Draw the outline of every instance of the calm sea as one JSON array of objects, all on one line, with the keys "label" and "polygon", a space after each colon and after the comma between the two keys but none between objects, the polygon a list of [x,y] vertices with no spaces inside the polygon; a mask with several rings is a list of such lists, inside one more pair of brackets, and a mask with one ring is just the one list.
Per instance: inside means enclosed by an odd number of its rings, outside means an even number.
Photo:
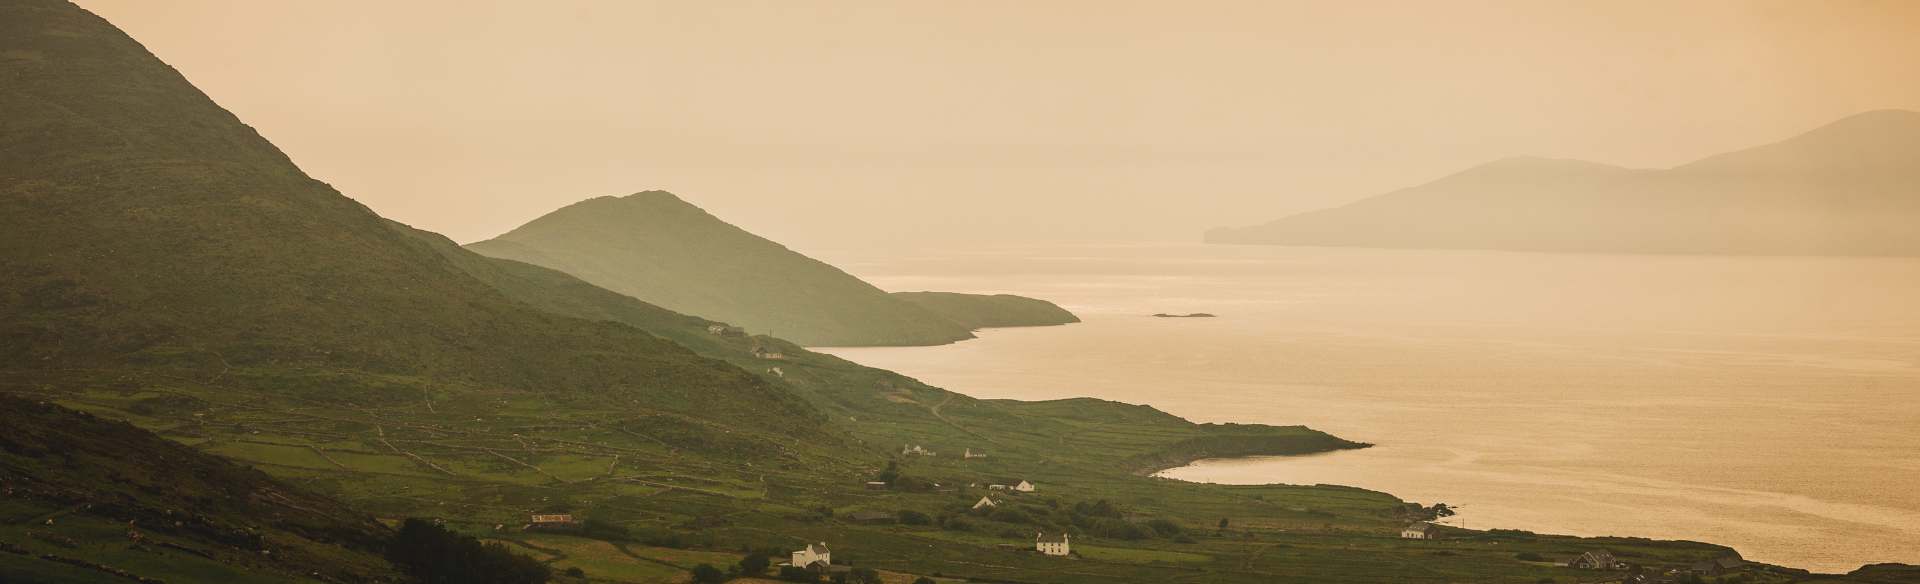
[{"label": "calm sea", "polygon": [[[1556,533],[1702,540],[1734,546],[1748,559],[1832,572],[1876,562],[1920,563],[1920,336],[1920,258],[1862,258],[1641,256],[1165,244],[1161,245],[983,247],[937,251],[815,254],[886,290],[1021,294],[1055,301],[1085,320],[1070,326],[988,330],[975,340],[942,347],[826,349],[836,355],[979,397],[1037,400],[1087,396],[1157,407],[1195,421],[1305,425],[1378,447],[1328,455],[1203,461],[1162,475],[1224,483],[1342,484],[1384,491],[1409,500],[1461,506],[1456,525]],[[1151,313],[1214,313],[1216,318],[1153,318]]]}]

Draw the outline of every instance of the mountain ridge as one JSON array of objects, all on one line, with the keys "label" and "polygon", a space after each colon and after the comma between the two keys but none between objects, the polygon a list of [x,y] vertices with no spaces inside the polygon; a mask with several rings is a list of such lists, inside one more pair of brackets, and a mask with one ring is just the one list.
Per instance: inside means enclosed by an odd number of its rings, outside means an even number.
[{"label": "mountain ridge", "polygon": [[[1303,212],[1254,227],[1210,229],[1202,239],[1208,243],[1486,249],[1541,252],[1836,255],[1920,255],[1920,173],[1920,112],[1879,110],[1850,116],[1775,143],[1719,154],[1669,169],[1635,170],[1581,161],[1552,161],[1515,157],[1481,165],[1424,184],[1357,201],[1342,207]],[[1531,172],[1514,170],[1515,161],[1529,161]]]},{"label": "mountain ridge", "polygon": [[773,332],[804,345],[933,345],[973,338],[970,331],[916,305],[898,299],[834,267],[732,225],[665,191],[645,191],[624,197],[596,197],[563,207],[495,238],[462,246],[481,254],[561,270],[587,282],[674,311],[741,326],[757,332]]}]

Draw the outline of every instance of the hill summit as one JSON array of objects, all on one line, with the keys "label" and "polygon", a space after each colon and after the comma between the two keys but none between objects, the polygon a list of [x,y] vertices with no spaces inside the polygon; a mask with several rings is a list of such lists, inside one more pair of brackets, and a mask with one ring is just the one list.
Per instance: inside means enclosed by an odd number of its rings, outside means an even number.
[{"label": "hill summit", "polygon": [[757,334],[771,333],[808,346],[933,345],[973,338],[969,328],[913,303],[895,297],[836,268],[727,223],[665,191],[647,191],[624,197],[598,197],[564,207],[493,239],[466,245],[468,249],[486,256],[514,260],[558,270],[598,286],[671,310],[744,327]]},{"label": "hill summit", "polygon": [[1883,110],[1855,115],[1774,144],[1718,155],[1668,170],[1636,170],[1583,161],[1520,157],[1488,163],[1429,183],[1361,200],[1343,207],[1302,213],[1253,227],[1210,229],[1205,242],[1280,245],[1487,249],[1521,251],[1682,254],[1920,255],[1920,112]]}]

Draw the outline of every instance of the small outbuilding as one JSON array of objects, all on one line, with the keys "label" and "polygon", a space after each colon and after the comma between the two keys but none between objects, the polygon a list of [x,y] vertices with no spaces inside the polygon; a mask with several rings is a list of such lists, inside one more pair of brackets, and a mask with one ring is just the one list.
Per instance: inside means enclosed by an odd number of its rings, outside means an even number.
[{"label": "small outbuilding", "polygon": [[1735,556],[1728,556],[1720,558],[1694,563],[1689,567],[1688,572],[1695,574],[1709,576],[1723,574],[1743,569],[1744,565],[1741,559]]},{"label": "small outbuilding", "polygon": [[865,483],[868,490],[888,490],[888,483],[875,481]]},{"label": "small outbuilding", "polygon": [[779,349],[762,346],[752,349],[752,355],[757,358],[775,360],[785,359],[784,355]]},{"label": "small outbuilding", "polygon": [[988,456],[986,451],[983,449],[967,448],[964,454],[964,458],[985,458]]},{"label": "small outbuilding", "polygon": [[983,497],[980,501],[975,504],[972,508],[977,509],[983,507],[997,507],[1005,502],[994,495],[988,495]]},{"label": "small outbuilding", "polygon": [[577,526],[572,516],[563,514],[544,515],[532,515],[527,528],[537,530],[558,530],[571,529]]}]

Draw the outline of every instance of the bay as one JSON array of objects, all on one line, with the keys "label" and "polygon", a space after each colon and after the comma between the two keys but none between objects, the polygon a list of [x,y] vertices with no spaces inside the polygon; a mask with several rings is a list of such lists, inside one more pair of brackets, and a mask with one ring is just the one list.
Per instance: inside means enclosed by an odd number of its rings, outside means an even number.
[{"label": "bay", "polygon": [[[1920,258],[1660,256],[1164,244],[1016,246],[814,253],[818,257],[889,291],[1010,293],[1052,300],[1084,320],[1068,326],[985,330],[976,340],[938,347],[826,348],[820,350],[978,397],[1032,400],[1089,397],[1144,404],[1199,422],[1302,424],[1377,447],[1325,455],[1200,461],[1161,476],[1224,483],[1342,484],[1388,492],[1409,500],[1462,506],[1453,523],[1469,527],[1709,541],[1733,546],[1749,559],[1836,573],[1874,562],[1920,562],[1920,401]],[[1215,313],[1214,318],[1156,318],[1153,313]]]}]

